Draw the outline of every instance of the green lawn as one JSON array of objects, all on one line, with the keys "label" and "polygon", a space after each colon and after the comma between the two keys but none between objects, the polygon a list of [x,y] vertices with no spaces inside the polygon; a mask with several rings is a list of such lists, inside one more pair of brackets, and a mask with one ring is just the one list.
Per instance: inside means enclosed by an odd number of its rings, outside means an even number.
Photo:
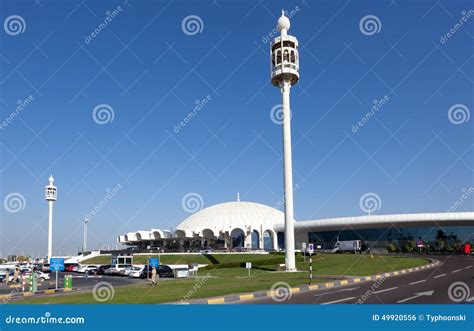
[{"label": "green lawn", "polygon": [[[297,256],[297,267],[301,272],[291,273],[277,272],[278,264],[275,264],[275,256],[267,256],[267,263],[259,260],[261,264],[251,271],[251,277],[247,278],[248,271],[243,267],[218,268],[200,271],[199,275],[206,278],[164,281],[155,287],[151,287],[146,280],[142,285],[123,286],[115,288],[114,298],[105,303],[152,303],[179,302],[185,297],[192,299],[262,290],[269,290],[274,283],[283,281],[291,286],[307,284],[309,263],[303,261],[302,256]],[[428,260],[422,258],[389,256],[375,256],[371,258],[365,255],[340,254],[342,255],[319,255],[313,257],[313,269],[316,276],[321,276],[315,282],[327,281],[324,275],[357,275],[361,276],[413,267],[427,264]],[[94,299],[91,292],[84,292],[44,298],[34,298],[21,300],[14,303],[42,303],[61,304],[84,303],[97,303]],[[231,262],[241,262],[240,258]],[[249,258],[240,256],[244,261]],[[229,263],[227,259],[222,263]]]}]

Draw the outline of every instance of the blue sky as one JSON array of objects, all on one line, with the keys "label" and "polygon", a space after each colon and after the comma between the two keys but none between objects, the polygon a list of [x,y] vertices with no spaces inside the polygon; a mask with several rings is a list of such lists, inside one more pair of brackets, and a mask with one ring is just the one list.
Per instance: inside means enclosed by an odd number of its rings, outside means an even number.
[{"label": "blue sky", "polygon": [[[368,192],[380,198],[377,213],[447,211],[473,183],[473,120],[468,120],[473,107],[473,22],[470,1],[223,1],[25,1],[0,1],[3,28],[0,32],[1,110],[2,127],[0,131],[2,214],[0,251],[5,255],[12,252],[39,255],[46,253],[47,206],[43,191],[51,172],[58,187],[58,200],[55,205],[54,248],[56,254],[73,253],[82,246],[82,218],[105,200],[90,222],[89,247],[115,245],[116,235],[131,231],[173,227],[190,214],[182,206],[182,198],[191,192],[200,195],[204,207],[234,199],[239,191],[243,200],[278,206],[282,198],[281,126],[271,121],[270,111],[281,102],[280,91],[269,83],[269,44],[264,40],[274,29],[282,7],[292,14],[290,33],[300,40],[300,82],[291,89],[295,199],[295,218],[301,220],[364,214],[359,199]],[[386,97],[388,101],[355,133],[353,127],[371,111],[374,101]],[[103,125],[94,120],[93,109],[105,104],[113,119],[106,117]],[[182,21],[191,14],[200,18],[198,31],[183,30]],[[178,133],[174,128],[204,99],[208,101]],[[369,14],[377,18],[375,31],[360,29],[360,21]],[[466,199],[457,211],[473,210],[473,199]],[[4,23],[21,16],[19,32]],[[25,101],[30,95],[32,100],[20,111],[15,110],[19,100]],[[99,26],[114,9],[113,17],[104,28]],[[107,200],[106,193],[116,187],[114,196]],[[13,196],[21,206],[8,206]],[[463,25],[453,28],[464,17]]]}]

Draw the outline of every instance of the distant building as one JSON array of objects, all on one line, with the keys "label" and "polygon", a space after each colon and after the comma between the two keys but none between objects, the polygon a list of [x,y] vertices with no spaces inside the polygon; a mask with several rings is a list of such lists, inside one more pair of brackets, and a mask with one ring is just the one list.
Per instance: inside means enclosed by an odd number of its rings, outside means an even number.
[{"label": "distant building", "polygon": [[[275,208],[254,202],[235,201],[214,205],[194,213],[178,225],[175,231],[156,229],[136,231],[119,236],[116,242],[129,246],[133,246],[140,250],[157,249],[180,251],[197,251],[208,248],[228,250],[279,250],[284,248],[284,214]],[[303,243],[314,243],[328,249],[338,240],[362,240],[374,248],[384,248],[390,243],[402,247],[409,241],[417,241],[432,242],[435,246],[437,241],[452,243],[474,242],[474,212],[449,212],[445,213],[428,213],[385,215],[371,215],[295,222],[295,248],[300,249]]]}]

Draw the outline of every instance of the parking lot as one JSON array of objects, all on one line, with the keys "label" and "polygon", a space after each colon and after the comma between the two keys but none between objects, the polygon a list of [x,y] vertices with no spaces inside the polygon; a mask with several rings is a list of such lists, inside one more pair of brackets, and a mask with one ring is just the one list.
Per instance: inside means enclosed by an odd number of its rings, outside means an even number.
[{"label": "parking lot", "polygon": [[[103,281],[107,282],[114,286],[121,286],[147,283],[148,279],[139,279],[126,277],[102,275],[89,275],[66,272],[58,272],[58,288],[62,288],[64,283],[64,276],[68,275],[72,276],[72,286],[80,290],[85,290],[90,289],[97,283]],[[4,283],[0,283],[0,294],[9,294],[13,291],[17,292],[21,290],[21,283],[11,283],[7,285]],[[56,280],[54,272],[50,273],[51,278],[42,282],[38,282],[37,290],[55,289]],[[160,279],[160,281],[170,280],[168,279]]]}]

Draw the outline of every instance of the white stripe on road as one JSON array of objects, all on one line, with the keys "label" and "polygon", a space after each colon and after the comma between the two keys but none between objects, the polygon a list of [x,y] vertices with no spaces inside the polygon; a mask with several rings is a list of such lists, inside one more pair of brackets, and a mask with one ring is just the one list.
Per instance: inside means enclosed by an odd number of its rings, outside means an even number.
[{"label": "white stripe on road", "polygon": [[346,298],[333,301],[329,302],[321,303],[321,305],[326,305],[336,303],[347,301],[355,299],[355,297],[348,297],[350,298]]},{"label": "white stripe on road", "polygon": [[446,274],[440,274],[442,275],[438,275],[432,278],[438,278],[446,276]]},{"label": "white stripe on road", "polygon": [[361,287],[357,287],[353,288],[341,289],[337,291],[336,291],[320,293],[321,294],[317,294],[313,295],[316,297],[317,296],[323,296],[336,293],[350,291],[355,290],[360,288]]},{"label": "white stripe on road", "polygon": [[427,280],[425,279],[423,280],[418,281],[410,283],[408,284],[411,285],[412,285],[424,282]]},{"label": "white stripe on road", "polygon": [[463,269],[468,269],[472,267],[473,266],[468,266]]},{"label": "white stripe on road", "polygon": [[461,271],[461,269],[457,269],[457,270],[452,271],[452,273],[456,273],[460,271]]},{"label": "white stripe on road", "polygon": [[399,288],[397,287],[394,287],[390,288],[382,290],[371,292],[374,294],[376,294],[389,291]]}]

